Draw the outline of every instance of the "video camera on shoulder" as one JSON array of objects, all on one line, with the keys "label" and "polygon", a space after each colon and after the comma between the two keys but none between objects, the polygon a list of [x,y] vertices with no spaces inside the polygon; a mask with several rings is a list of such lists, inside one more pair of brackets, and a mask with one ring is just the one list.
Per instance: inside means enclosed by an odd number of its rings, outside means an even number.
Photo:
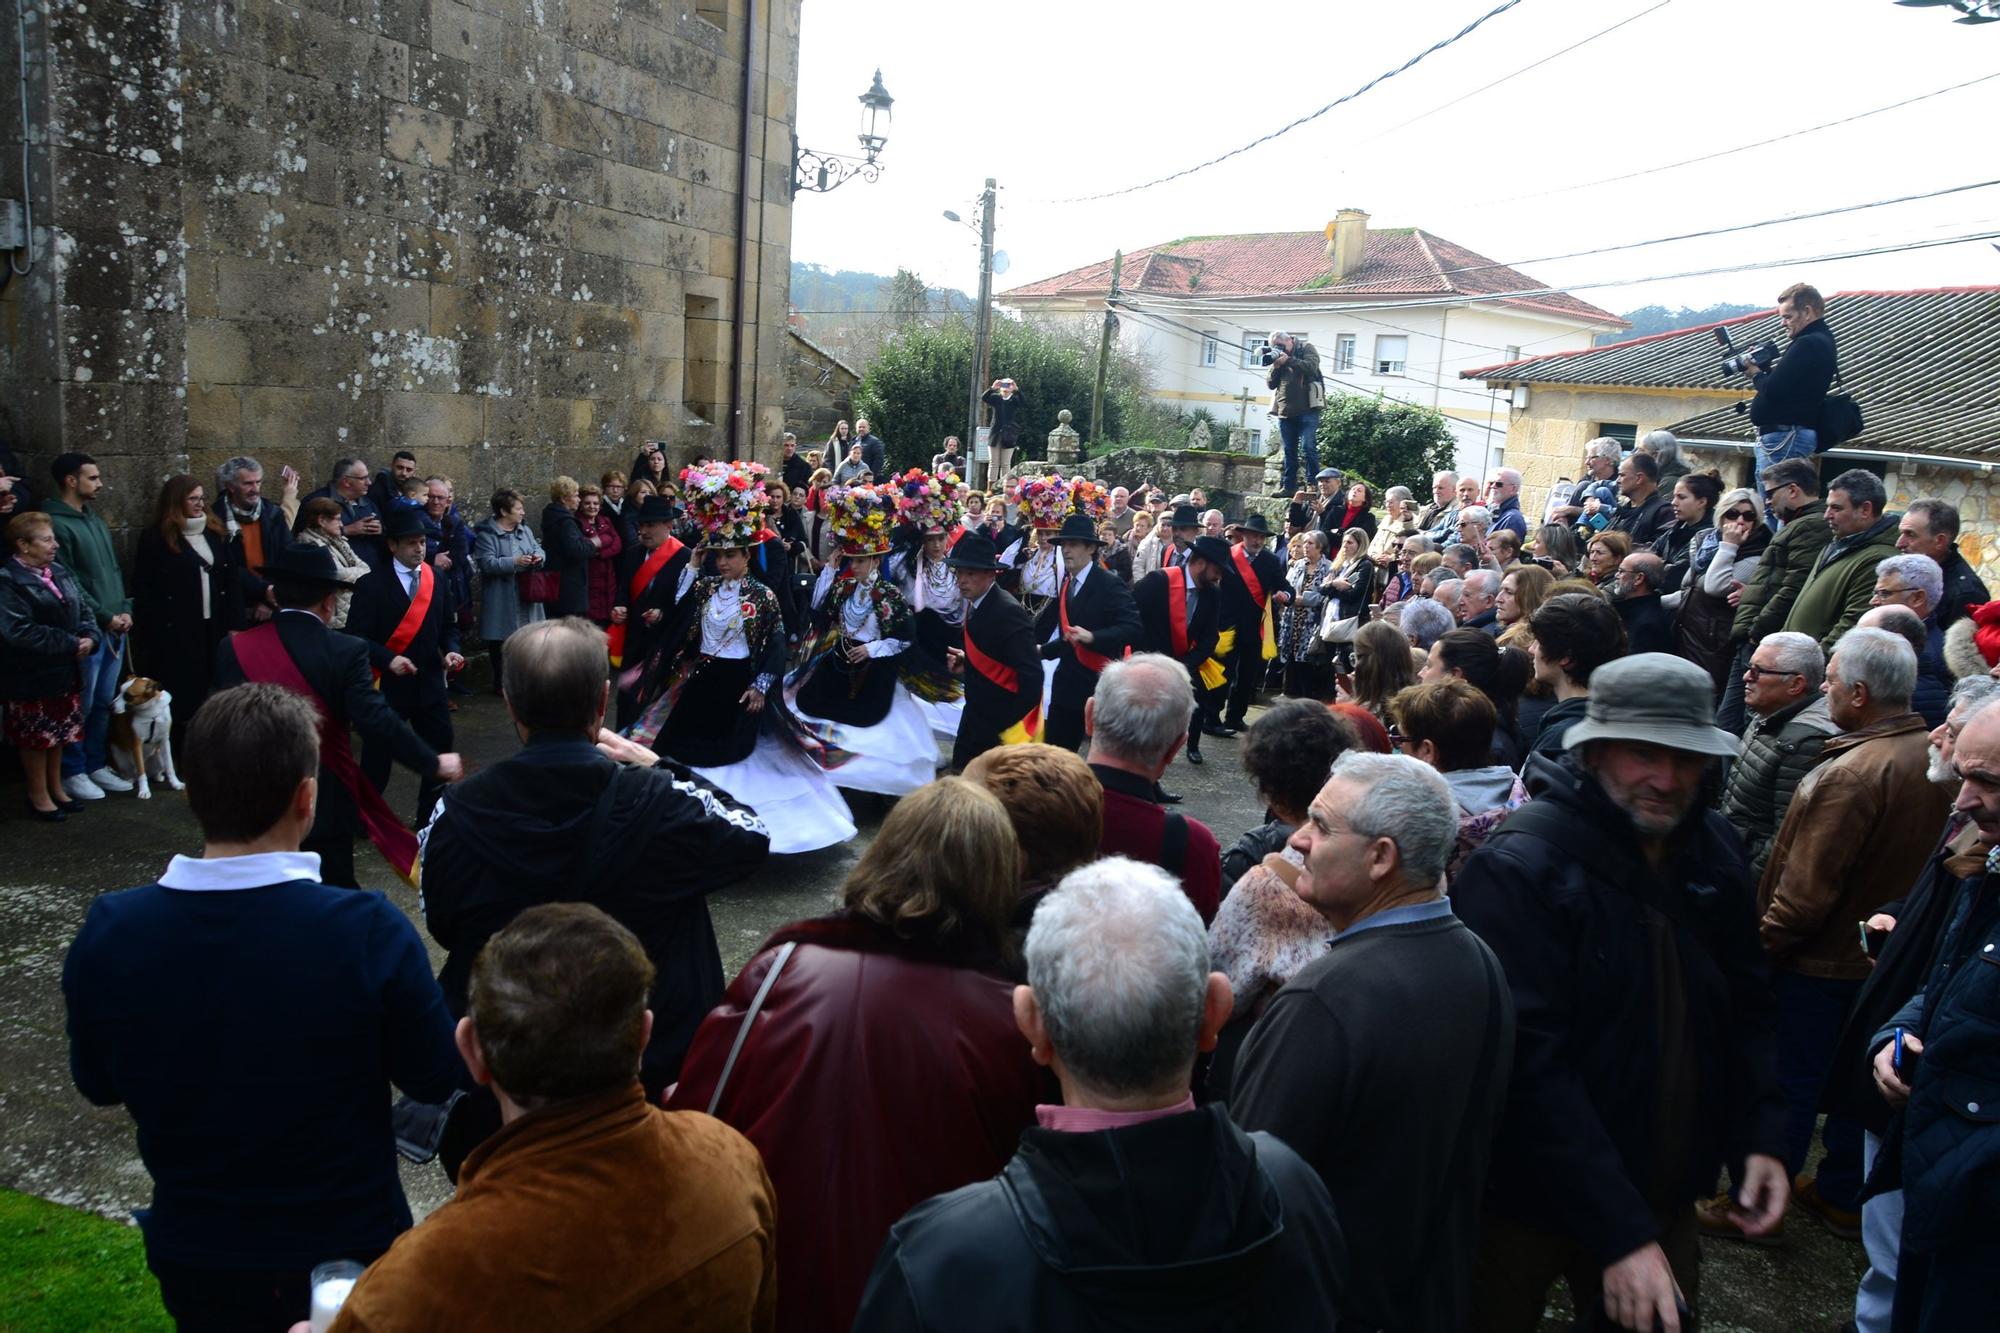
[{"label": "video camera on shoulder", "polygon": [[1741,350],[1734,345],[1726,328],[1718,326],[1713,331],[1717,343],[1727,354],[1721,364],[1724,375],[1747,374],[1753,365],[1758,372],[1768,371],[1781,352],[1775,340],[1769,339],[1749,350]]}]

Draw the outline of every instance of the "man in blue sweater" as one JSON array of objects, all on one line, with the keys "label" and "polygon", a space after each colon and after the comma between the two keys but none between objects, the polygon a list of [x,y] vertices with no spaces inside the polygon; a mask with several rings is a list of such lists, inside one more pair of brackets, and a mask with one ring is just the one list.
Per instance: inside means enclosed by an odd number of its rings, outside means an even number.
[{"label": "man in blue sweater", "polygon": [[412,1223],[397,1171],[390,1116],[392,1083],[422,1101],[448,1098],[462,1074],[447,1010],[414,927],[387,898],[320,885],[318,855],[297,851],[313,821],[319,763],[317,721],[311,701],[273,685],[255,683],[214,693],[191,720],[182,772],[205,840],[202,857],[175,856],[158,882],[97,898],[66,958],[63,975],[74,1083],[93,1104],[128,1106],[154,1187],[152,1206],[137,1215],[165,1306],[183,1330],[282,1330],[308,1311],[310,1269],[330,1259],[372,1260]]}]

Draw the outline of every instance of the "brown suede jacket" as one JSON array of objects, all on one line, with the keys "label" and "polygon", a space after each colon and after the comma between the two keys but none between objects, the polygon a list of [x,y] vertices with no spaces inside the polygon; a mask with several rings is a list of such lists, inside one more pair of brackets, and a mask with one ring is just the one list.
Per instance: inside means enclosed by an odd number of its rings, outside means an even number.
[{"label": "brown suede jacket", "polygon": [[332,1327],[340,1333],[459,1329],[582,1332],[586,1330],[770,1330],[775,1320],[775,1226],[772,1188],[755,1147],[724,1123],[696,1112],[665,1112],[646,1103],[640,1083],[615,1092],[536,1110],[504,1126],[466,1159],[455,1198],[403,1236],[361,1277]]},{"label": "brown suede jacket", "polygon": [[1927,779],[1928,731],[1920,715],[1907,712],[1826,740],[1821,764],[1801,780],[1777,833],[1759,887],[1761,941],[1774,966],[1806,976],[1833,979],[1864,979],[1872,966],[1860,946],[1857,922],[1908,891],[1935,847],[1950,809],[1951,792]]}]

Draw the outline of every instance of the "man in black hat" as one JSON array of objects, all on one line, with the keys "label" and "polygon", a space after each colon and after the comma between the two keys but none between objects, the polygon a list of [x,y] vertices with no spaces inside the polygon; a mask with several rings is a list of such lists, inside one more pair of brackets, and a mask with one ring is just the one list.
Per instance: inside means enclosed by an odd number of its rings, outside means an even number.
[{"label": "man in black hat", "polygon": [[272,552],[258,571],[273,589],[278,611],[272,622],[224,640],[217,653],[216,690],[252,681],[276,684],[313,699],[322,716],[317,805],[314,822],[300,849],[320,855],[322,883],[356,889],[353,847],[354,833],[366,830],[400,874],[411,872],[416,859],[416,839],[388,811],[375,787],[363,778],[351,752],[348,729],[351,722],[372,749],[382,749],[430,783],[456,782],[464,773],[460,755],[437,752],[388,706],[371,681],[367,646],[360,639],[328,629],[343,585],[330,552],[323,546],[299,543]]},{"label": "man in black hat", "polygon": [[991,539],[979,532],[969,532],[954,546],[946,563],[954,570],[965,605],[964,621],[958,639],[961,646],[946,649],[947,662],[953,673],[964,675],[965,705],[953,751],[952,768],[959,772],[978,754],[999,745],[1032,741],[1040,734],[1043,675],[1032,618],[1006,590],[994,586],[1002,571]]},{"label": "man in black hat", "polygon": [[1084,707],[1095,691],[1098,675],[1110,662],[1126,655],[1143,631],[1139,614],[1123,582],[1096,563],[1098,548],[1105,544],[1090,517],[1072,513],[1055,536],[1063,567],[1064,581],[1056,597],[1044,606],[1034,625],[1042,657],[1058,661],[1052,684],[1045,738],[1048,743],[1075,750],[1084,738]]},{"label": "man in black hat", "polygon": [[[454,746],[446,675],[464,669],[449,586],[425,560],[426,533],[417,511],[399,506],[383,517],[383,539],[391,559],[356,582],[345,631],[366,641],[370,664],[378,676],[383,700],[433,748],[445,752]],[[364,747],[361,771],[380,790],[386,785],[393,756],[390,747],[371,739]],[[416,811],[419,826],[430,817],[440,786],[428,778],[420,786]]]},{"label": "man in black hat", "polygon": [[1198,508],[1189,502],[1175,506],[1166,525],[1170,533],[1171,547],[1162,563],[1164,568],[1178,568],[1186,563],[1194,541],[1202,535],[1201,517]]},{"label": "man in black hat", "polygon": [[[1135,651],[1165,654],[1181,662],[1199,692],[1201,664],[1214,654],[1218,638],[1224,573],[1230,563],[1229,547],[1217,538],[1195,537],[1181,566],[1149,572],[1135,583],[1131,594],[1143,627]],[[1198,706],[1191,716],[1186,753],[1189,763],[1201,766],[1204,760],[1199,747],[1201,713]],[[1155,797],[1171,803],[1179,798],[1159,788]]]},{"label": "man in black hat", "polygon": [[1252,511],[1245,520],[1230,527],[1239,540],[1232,546],[1229,576],[1224,579],[1221,630],[1236,630],[1234,640],[1223,662],[1227,675],[1227,714],[1221,717],[1225,686],[1208,691],[1201,701],[1207,733],[1230,738],[1247,726],[1246,711],[1256,700],[1259,682],[1264,673],[1263,645],[1267,631],[1266,616],[1290,601],[1282,558],[1266,547],[1272,533],[1265,515]]},{"label": "man in black hat", "polygon": [[[692,564],[692,551],[671,534],[678,512],[670,498],[649,494],[634,514],[642,556],[626,584],[616,590],[617,602],[612,609],[608,652],[613,668],[622,674],[647,662],[668,632],[675,606],[698,572]],[[617,724],[622,731],[638,718],[636,674],[630,686],[621,682],[617,696]]]}]

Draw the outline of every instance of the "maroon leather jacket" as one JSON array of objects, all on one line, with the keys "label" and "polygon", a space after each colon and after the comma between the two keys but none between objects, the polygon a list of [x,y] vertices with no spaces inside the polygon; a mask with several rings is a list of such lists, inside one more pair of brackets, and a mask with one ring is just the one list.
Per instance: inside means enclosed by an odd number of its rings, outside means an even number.
[{"label": "maroon leather jacket", "polygon": [[1013,1155],[1021,1132],[1035,1123],[1035,1105],[1060,1099],[1055,1082],[1032,1058],[1012,1019],[1012,985],[996,961],[947,944],[904,940],[864,917],[843,913],[786,926],[764,943],[699,1028],[667,1107],[705,1111],[747,1008],[784,942],[798,941],[742,1049],[715,1114],[757,1145],[777,1193],[779,1330],[847,1330],[852,1324],[872,1266],[892,1224],[923,1199],[994,1177]]}]

